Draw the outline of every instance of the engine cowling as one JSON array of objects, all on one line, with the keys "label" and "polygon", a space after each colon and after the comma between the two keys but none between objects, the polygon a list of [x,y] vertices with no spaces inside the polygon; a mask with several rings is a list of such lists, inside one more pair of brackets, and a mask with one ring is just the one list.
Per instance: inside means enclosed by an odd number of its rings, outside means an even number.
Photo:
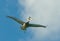
[{"label": "engine cowling", "polygon": [[24,23],[21,28],[22,30],[26,30],[26,23]]},{"label": "engine cowling", "polygon": [[26,30],[26,28],[22,27],[21,28],[22,30]]}]

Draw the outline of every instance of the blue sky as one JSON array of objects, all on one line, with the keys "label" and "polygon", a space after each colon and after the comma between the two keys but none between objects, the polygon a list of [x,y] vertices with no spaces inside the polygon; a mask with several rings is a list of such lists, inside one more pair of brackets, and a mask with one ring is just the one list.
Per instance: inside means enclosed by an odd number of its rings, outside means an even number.
[{"label": "blue sky", "polygon": [[[19,18],[20,16],[21,11],[18,11],[19,7],[18,9],[18,5],[19,5],[17,0],[0,0],[0,41],[19,41],[20,39],[24,39],[28,37],[29,37],[28,34],[28,33],[24,33],[24,32],[20,30],[20,24],[19,24],[16,22],[6,17],[6,16],[10,15],[8,16],[13,16]],[[20,6],[21,8],[19,9],[23,10],[23,8],[24,7]],[[20,17],[20,19],[21,19],[21,18]],[[29,35],[30,35],[31,34],[29,34]]]},{"label": "blue sky", "polygon": [[[59,17],[60,19],[60,4],[59,0],[54,0],[56,1],[52,0],[44,0],[46,1],[42,0],[24,0],[26,1],[22,0],[0,0],[0,41],[60,41],[60,24],[59,26],[60,22],[58,21],[60,21]],[[49,26],[47,26],[48,28],[43,29],[45,28],[28,28],[26,32],[27,33],[23,33],[25,32],[20,29],[21,25],[16,22],[15,21],[8,18],[5,16],[9,16],[7,15],[12,16],[13,16],[25,21],[26,21],[26,18],[30,16],[31,16],[33,20],[30,22],[33,23],[47,25]]]}]

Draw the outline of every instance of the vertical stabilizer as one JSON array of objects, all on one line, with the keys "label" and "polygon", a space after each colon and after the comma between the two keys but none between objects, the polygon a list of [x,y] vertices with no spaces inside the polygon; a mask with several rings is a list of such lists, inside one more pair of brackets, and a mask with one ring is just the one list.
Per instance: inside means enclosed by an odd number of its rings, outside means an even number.
[{"label": "vertical stabilizer", "polygon": [[26,21],[30,21],[29,22],[33,19],[30,17],[26,19],[28,20]]}]

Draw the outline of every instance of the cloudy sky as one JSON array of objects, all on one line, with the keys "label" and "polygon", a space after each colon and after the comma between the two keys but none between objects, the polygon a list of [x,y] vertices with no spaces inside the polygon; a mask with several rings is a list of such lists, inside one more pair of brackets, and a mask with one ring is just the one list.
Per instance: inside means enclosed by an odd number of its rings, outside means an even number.
[{"label": "cloudy sky", "polygon": [[[0,0],[0,41],[60,41],[60,1],[58,0]],[[30,15],[31,16],[33,20],[29,23],[32,23],[45,25],[48,27],[46,28],[35,28],[31,27],[33,28],[28,28],[26,32],[27,33],[23,33],[25,32],[20,29],[21,25],[14,21],[6,17],[7,16],[9,15],[9,16],[13,16],[25,21],[26,21],[26,17],[27,19]]]}]

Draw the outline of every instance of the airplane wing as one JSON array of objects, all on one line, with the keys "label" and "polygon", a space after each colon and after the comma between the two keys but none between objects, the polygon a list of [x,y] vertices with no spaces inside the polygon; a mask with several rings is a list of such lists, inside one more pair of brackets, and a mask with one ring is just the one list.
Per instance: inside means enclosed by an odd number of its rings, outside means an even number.
[{"label": "airplane wing", "polygon": [[29,24],[29,27],[42,27],[46,28],[46,26],[35,24]]},{"label": "airplane wing", "polygon": [[24,22],[23,21],[11,16],[7,16],[7,17],[12,19],[19,23],[20,24],[26,23]]}]

